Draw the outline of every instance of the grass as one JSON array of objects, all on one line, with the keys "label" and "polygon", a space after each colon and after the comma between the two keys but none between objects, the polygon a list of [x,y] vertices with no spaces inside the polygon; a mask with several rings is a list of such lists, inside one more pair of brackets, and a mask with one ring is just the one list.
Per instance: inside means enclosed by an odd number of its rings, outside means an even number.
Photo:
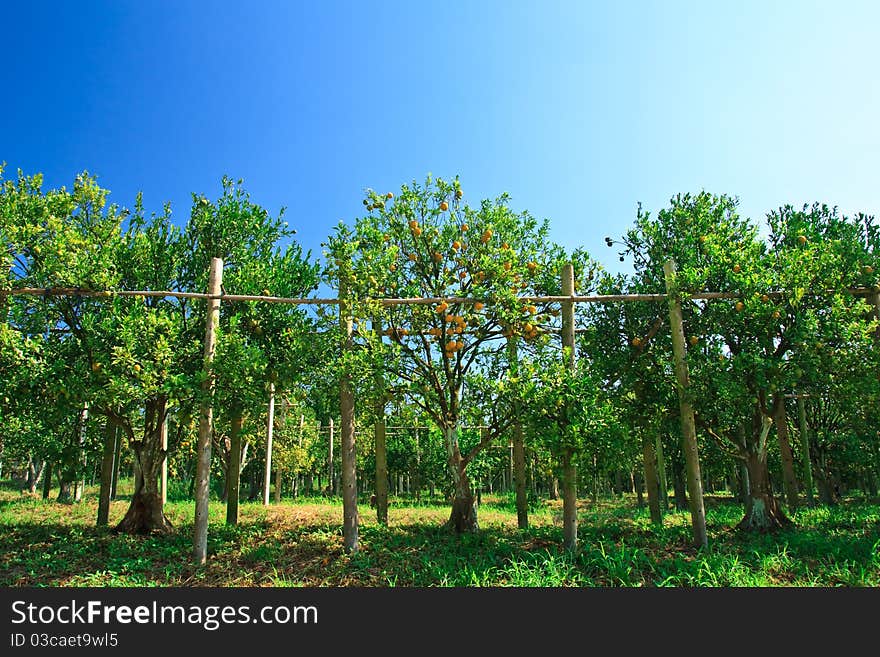
[{"label": "grass", "polygon": [[[456,537],[439,528],[448,515],[448,508],[424,503],[417,506],[392,505],[388,527],[379,526],[370,507],[361,507],[360,550],[352,556],[342,550],[341,503],[317,498],[267,507],[243,502],[238,526],[225,526],[225,506],[215,501],[210,506],[209,564],[197,569],[190,562],[194,502],[170,501],[165,511],[177,529],[172,536],[136,537],[121,535],[94,526],[97,504],[96,491],[88,491],[81,504],[65,504],[33,498],[9,489],[0,491],[0,586],[102,586],[266,586],[471,587],[475,586],[550,587],[675,586],[679,587],[880,586],[880,505],[852,501],[835,508],[802,509],[791,516],[797,527],[771,535],[746,536],[732,530],[741,517],[741,507],[723,498],[708,501],[709,548],[698,552],[690,544],[690,522],[687,513],[668,513],[661,527],[652,526],[645,510],[638,509],[630,498],[582,504],[579,516],[579,551],[573,555],[562,550],[561,509],[558,502],[540,504],[531,509],[529,531],[516,529],[516,515],[508,498],[485,496],[479,511],[480,533]],[[125,515],[127,500],[112,502],[111,526]]]}]

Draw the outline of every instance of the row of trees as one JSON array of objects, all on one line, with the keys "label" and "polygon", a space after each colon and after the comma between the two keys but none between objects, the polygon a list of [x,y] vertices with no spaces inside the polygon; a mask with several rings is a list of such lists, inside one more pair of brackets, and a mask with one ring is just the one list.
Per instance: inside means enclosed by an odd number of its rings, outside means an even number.
[{"label": "row of trees", "polygon": [[[777,499],[778,479],[792,510],[814,477],[826,502],[844,483],[876,487],[880,457],[876,427],[877,229],[871,216],[846,217],[826,206],[778,209],[759,226],[738,215],[736,199],[704,193],[676,197],[655,217],[639,209],[633,228],[607,244],[632,263],[632,274],[610,274],[582,250],[569,252],[549,240],[549,223],[512,210],[506,196],[468,206],[458,179],[404,185],[397,195],[366,192],[364,217],[338,225],[325,244],[323,265],[301,250],[288,223],[252,202],[239,183],[225,178],[219,199],[194,194],[189,219],[182,227],[171,221],[171,209],[146,217],[139,197],[132,211],[107,203],[107,193],[86,173],[70,189],[43,190],[41,177],[20,175],[0,188],[3,287],[0,344],[3,460],[52,465],[63,487],[76,484],[90,455],[112,474],[115,444],[124,443],[133,460],[136,488],[119,531],[170,532],[157,481],[169,453],[179,475],[195,478],[195,436],[200,406],[211,398],[215,472],[225,474],[229,522],[236,522],[239,472],[261,462],[268,425],[273,425],[276,473],[301,486],[325,470],[327,440],[314,432],[318,422],[347,430],[340,398],[353,400],[361,452],[343,447],[341,468],[368,467],[380,520],[387,520],[388,468],[397,469],[395,450],[412,449],[410,436],[385,434],[386,416],[398,425],[431,425],[419,446],[418,481],[437,483],[436,463],[445,461],[452,530],[478,530],[474,485],[512,454],[519,524],[528,524],[527,489],[537,481],[562,480],[569,519],[579,480],[630,472],[635,489],[644,483],[653,520],[660,522],[668,475],[683,500],[684,455],[678,439],[679,412],[666,299],[652,296],[667,290],[681,303],[691,386],[681,391],[694,409],[702,461],[718,479],[734,482],[745,504],[743,529],[768,530],[789,522]],[[232,294],[305,299],[323,282],[339,291],[340,306],[242,301],[221,304],[212,374],[203,359],[206,301],[201,297],[113,294],[124,290],[205,292],[211,258],[224,260],[223,287]],[[571,294],[629,295],[626,301],[570,304],[560,300]],[[567,352],[560,344],[567,311],[578,330]],[[674,280],[663,275],[668,260],[678,264]],[[279,412],[267,417],[269,398],[279,400]],[[571,290],[559,274],[571,262]]]}]

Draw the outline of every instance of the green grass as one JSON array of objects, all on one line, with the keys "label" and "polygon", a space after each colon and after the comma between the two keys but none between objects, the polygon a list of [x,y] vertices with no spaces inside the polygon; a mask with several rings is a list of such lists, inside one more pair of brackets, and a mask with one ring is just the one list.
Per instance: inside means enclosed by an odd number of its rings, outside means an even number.
[{"label": "green grass", "polygon": [[[133,537],[94,527],[97,500],[92,490],[80,504],[65,504],[28,497],[8,489],[0,491],[0,586],[457,586],[567,587],[606,586],[760,587],[777,586],[880,586],[880,506],[852,501],[835,508],[802,509],[792,516],[797,527],[771,535],[746,536],[732,530],[741,517],[741,507],[721,498],[708,504],[709,549],[699,551],[690,546],[690,521],[687,513],[669,513],[659,528],[628,498],[593,505],[583,501],[579,516],[579,551],[573,555],[562,550],[561,510],[557,502],[535,504],[530,514],[531,529],[517,531],[515,511],[508,498],[485,497],[479,512],[481,531],[476,535],[454,536],[439,528],[448,515],[447,507],[428,503],[408,507],[402,502],[391,506],[388,527],[379,526],[370,507],[361,507],[360,550],[352,556],[342,552],[341,504],[318,498],[268,507],[244,502],[239,526],[225,526],[225,506],[213,501],[210,508],[209,563],[204,569],[191,565],[193,501],[171,501],[165,511],[177,529],[172,536]],[[111,504],[111,526],[124,515],[128,503],[122,499]]]}]

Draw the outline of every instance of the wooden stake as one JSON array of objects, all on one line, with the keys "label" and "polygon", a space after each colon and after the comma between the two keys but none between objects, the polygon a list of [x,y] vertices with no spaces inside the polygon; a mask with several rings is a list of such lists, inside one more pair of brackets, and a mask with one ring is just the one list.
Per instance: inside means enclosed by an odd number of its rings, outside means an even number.
[{"label": "wooden stake", "polygon": [[206,564],[209,499],[209,485],[211,462],[211,438],[213,422],[213,410],[212,403],[214,388],[213,362],[216,346],[216,332],[219,322],[220,295],[221,291],[223,262],[221,258],[213,258],[210,267],[208,292],[211,297],[209,302],[206,325],[203,366],[206,374],[202,387],[205,396],[201,404],[197,453],[198,458],[196,475],[194,544],[193,559],[198,566]]},{"label": "wooden stake", "polygon": [[116,444],[116,426],[108,419],[106,422],[101,464],[101,474],[98,509],[97,516],[97,526],[104,526],[108,525],[114,461],[114,455]]},{"label": "wooden stake", "polygon": [[707,537],[705,515],[693,407],[690,399],[689,382],[681,304],[676,295],[677,289],[675,278],[676,268],[671,260],[664,263],[664,269],[669,309],[673,351],[673,358],[678,391],[682,430],[682,444],[686,462],[688,493],[692,522],[694,544],[699,547],[707,547]]},{"label": "wooden stake", "polygon": [[[342,468],[343,526],[343,539],[344,549],[348,554],[358,551],[358,523],[355,422],[354,413],[355,409],[353,387],[351,376],[347,371],[348,363],[344,363],[340,380],[340,396]],[[341,303],[339,317],[342,333],[341,350],[343,355],[352,348],[352,321],[350,310],[345,303]],[[341,278],[339,288],[340,299],[346,299],[348,291],[347,282]]]},{"label": "wooden stake", "polygon": [[[388,477],[387,466],[386,421],[384,413],[385,407],[385,380],[380,369],[376,374],[375,383],[379,400],[377,407],[377,418],[374,428],[375,482],[375,505],[378,523],[382,525],[388,525]],[[378,318],[372,318],[372,329],[381,341],[382,330],[382,321]]]},{"label": "wooden stake", "polygon": [[275,390],[274,383],[269,383],[269,390],[267,432],[267,438],[265,462],[264,482],[263,491],[263,505],[268,507],[269,503],[272,462],[272,457],[274,424]]},{"label": "wooden stake", "polygon": [[[573,450],[567,448],[562,455],[563,481],[563,518],[564,542],[566,549],[573,551],[577,549],[577,468],[574,458]],[[562,302],[562,335],[563,359],[569,371],[574,372],[576,365],[575,352],[574,303],[570,301]],[[561,276],[562,292],[564,297],[575,297],[573,266],[570,262],[562,266]]]}]

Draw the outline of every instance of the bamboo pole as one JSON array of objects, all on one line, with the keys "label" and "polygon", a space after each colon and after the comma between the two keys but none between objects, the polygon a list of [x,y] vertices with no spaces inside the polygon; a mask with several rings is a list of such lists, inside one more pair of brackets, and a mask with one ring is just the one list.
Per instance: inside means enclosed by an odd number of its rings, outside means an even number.
[{"label": "bamboo pole", "polygon": [[213,420],[213,410],[212,403],[214,388],[213,360],[216,347],[216,332],[219,322],[220,294],[222,282],[223,261],[219,258],[212,258],[209,277],[209,294],[211,295],[207,313],[203,364],[206,376],[201,388],[205,396],[201,405],[197,452],[198,457],[196,479],[195,517],[193,558],[197,565],[205,565],[207,556],[207,542],[209,499],[209,485],[211,461],[211,439]]},{"label": "bamboo pole", "polygon": [[667,290],[669,294],[668,300],[674,364],[678,391],[682,430],[683,450],[685,455],[690,509],[691,513],[694,544],[699,547],[707,547],[707,535],[698,449],[697,447],[694,414],[689,391],[689,377],[687,364],[681,305],[676,297],[675,264],[671,260],[663,264]]}]

